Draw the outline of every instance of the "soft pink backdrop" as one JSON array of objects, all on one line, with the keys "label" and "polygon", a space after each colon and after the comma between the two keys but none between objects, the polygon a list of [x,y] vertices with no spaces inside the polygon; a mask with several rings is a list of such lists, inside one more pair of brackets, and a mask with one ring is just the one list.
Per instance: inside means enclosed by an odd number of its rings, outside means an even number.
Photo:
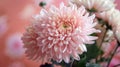
[{"label": "soft pink backdrop", "polygon": [[[20,40],[20,37],[25,30],[25,27],[29,24],[32,19],[30,19],[33,14],[39,13],[40,7],[38,7],[38,3],[35,2],[35,0],[1,0],[0,1],[0,67],[39,67],[40,63],[40,62],[37,63],[34,61],[29,60],[25,57],[23,49],[20,47],[23,46],[23,45]],[[63,2],[67,3],[67,0],[49,0],[50,2],[48,6],[47,5],[47,9],[51,4],[55,4],[57,7],[61,1],[65,1]],[[120,0],[116,0],[118,10],[119,8],[120,10]],[[36,0],[36,1],[40,2],[40,0]],[[3,22],[2,24],[1,22],[2,20]],[[119,56],[120,58],[120,53]]]}]

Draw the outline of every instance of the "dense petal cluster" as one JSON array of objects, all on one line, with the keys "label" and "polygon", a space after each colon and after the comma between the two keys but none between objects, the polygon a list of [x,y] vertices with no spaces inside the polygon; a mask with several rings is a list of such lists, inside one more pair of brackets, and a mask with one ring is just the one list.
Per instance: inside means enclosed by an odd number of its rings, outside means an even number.
[{"label": "dense petal cluster", "polygon": [[[71,2],[72,2],[78,5],[78,6],[83,5],[88,9],[90,10],[93,9],[99,12],[109,10],[114,7],[115,7],[115,6],[114,2],[113,4],[114,0],[71,0]],[[108,4],[109,4],[109,5],[108,6]]]},{"label": "dense petal cluster", "polygon": [[95,29],[96,23],[93,22],[95,15],[89,16],[88,12],[87,14],[85,9],[82,5],[80,8],[77,8],[77,6],[73,4],[72,5],[68,7],[61,3],[59,8],[57,8],[54,6],[47,10],[43,9],[41,10],[40,14],[39,14],[34,17],[34,21],[27,29],[27,30],[22,37],[23,43],[25,44],[24,46],[26,49],[26,53],[29,58],[35,60],[41,60],[44,62],[49,61],[52,59],[58,62],[60,62],[63,60],[67,63],[71,62],[70,61],[70,57],[74,58],[76,60],[80,60],[79,54],[83,54],[82,53],[87,51],[85,44],[93,44],[97,37],[93,36],[91,36],[89,35],[97,32],[101,32],[100,31]]}]

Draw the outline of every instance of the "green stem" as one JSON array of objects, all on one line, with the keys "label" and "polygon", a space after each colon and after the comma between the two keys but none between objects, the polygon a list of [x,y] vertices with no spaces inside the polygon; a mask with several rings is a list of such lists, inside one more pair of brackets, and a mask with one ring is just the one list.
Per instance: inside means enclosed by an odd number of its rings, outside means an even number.
[{"label": "green stem", "polygon": [[109,67],[110,63],[116,52],[119,46],[119,42],[118,42],[112,54],[111,55],[110,59],[108,61],[107,67]]},{"label": "green stem", "polygon": [[[97,45],[99,45],[98,49],[101,49],[102,45],[103,42],[105,37],[108,30],[109,29],[105,29],[105,31],[101,39],[101,42]],[[96,62],[97,64],[98,60],[96,57]],[[100,60],[102,56],[103,55],[100,55]],[[97,52],[100,53],[102,51]]]},{"label": "green stem", "polygon": [[105,37],[108,30],[106,29],[102,38],[100,44],[99,49],[101,49],[102,45],[103,42]]}]

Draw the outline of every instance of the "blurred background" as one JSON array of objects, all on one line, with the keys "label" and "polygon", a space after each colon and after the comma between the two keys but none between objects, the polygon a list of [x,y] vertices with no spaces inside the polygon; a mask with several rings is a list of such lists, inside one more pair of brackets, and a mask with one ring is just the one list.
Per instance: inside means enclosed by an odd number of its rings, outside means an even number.
[{"label": "blurred background", "polygon": [[[39,2],[43,2],[42,1],[47,3],[48,4],[44,7],[48,8],[53,4],[57,6],[63,1],[67,4],[67,0],[0,0],[0,67],[38,67],[40,66],[40,62],[37,62],[29,60],[27,59],[29,58],[25,57],[24,50],[26,50],[22,47],[23,45],[23,44],[21,40],[21,37],[23,33],[24,32],[27,25],[29,25],[32,20],[32,16],[38,13],[39,13],[39,12],[41,8],[39,5]],[[116,57],[119,57],[120,59],[120,52],[119,55],[114,57],[115,59],[111,60],[119,63],[120,63],[120,60]],[[119,9],[120,9],[120,0],[117,0],[115,1],[117,5],[116,7]],[[118,60],[115,60],[116,59]]]}]

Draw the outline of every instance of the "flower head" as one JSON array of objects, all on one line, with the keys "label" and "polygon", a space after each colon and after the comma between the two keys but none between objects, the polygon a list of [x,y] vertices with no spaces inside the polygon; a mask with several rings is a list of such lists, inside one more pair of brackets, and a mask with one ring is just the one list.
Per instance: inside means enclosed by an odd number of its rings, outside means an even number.
[{"label": "flower head", "polygon": [[102,19],[106,21],[107,23],[108,21],[108,23],[112,28],[115,38],[118,39],[119,43],[120,41],[120,34],[119,36],[120,30],[120,20],[119,22],[120,16],[120,11],[116,9],[112,9],[109,11],[103,12],[98,14],[97,16]]},{"label": "flower head", "polygon": [[79,8],[78,9],[76,5],[70,4],[72,5],[68,7],[61,3],[60,6],[60,8],[56,8],[55,6],[52,6],[48,11],[44,9],[41,10],[40,14],[36,15],[34,18],[34,23],[30,26],[28,27],[26,32],[24,34],[22,38],[24,45],[25,43],[24,47],[27,48],[26,51],[27,56],[31,58],[30,59],[38,60],[40,59],[45,62],[48,61],[50,61],[52,59],[58,62],[60,62],[63,60],[67,63],[71,62],[70,61],[70,57],[71,57],[77,60],[80,60],[79,54],[81,54],[86,51],[87,51],[85,44],[91,44],[95,42],[92,40],[96,40],[97,38],[98,37],[90,36],[90,34],[95,33],[100,31],[98,30],[97,30],[93,27],[97,24],[93,22],[95,15],[89,16],[88,12],[87,14],[84,7],[82,6]]},{"label": "flower head", "polygon": [[[78,5],[78,6],[83,5],[88,9],[91,10],[95,9],[94,10],[99,12],[102,11],[110,10],[111,8],[115,7],[115,6],[114,2],[113,4],[114,0],[71,0],[71,2],[72,2]],[[108,4],[109,4],[109,5],[108,6]]]},{"label": "flower head", "polygon": [[114,33],[116,40],[117,38],[120,43],[120,34],[119,36],[120,30],[120,20],[119,22],[120,16],[120,11],[116,9],[112,10],[114,11],[109,15],[108,22],[110,26],[111,24],[112,28],[112,29]]},{"label": "flower head", "polygon": [[23,44],[21,40],[21,34],[17,33],[17,34],[12,35],[9,37],[8,38],[6,42],[6,50],[5,51],[6,55],[10,57],[11,58],[20,58],[24,55],[25,49],[23,48]]}]

